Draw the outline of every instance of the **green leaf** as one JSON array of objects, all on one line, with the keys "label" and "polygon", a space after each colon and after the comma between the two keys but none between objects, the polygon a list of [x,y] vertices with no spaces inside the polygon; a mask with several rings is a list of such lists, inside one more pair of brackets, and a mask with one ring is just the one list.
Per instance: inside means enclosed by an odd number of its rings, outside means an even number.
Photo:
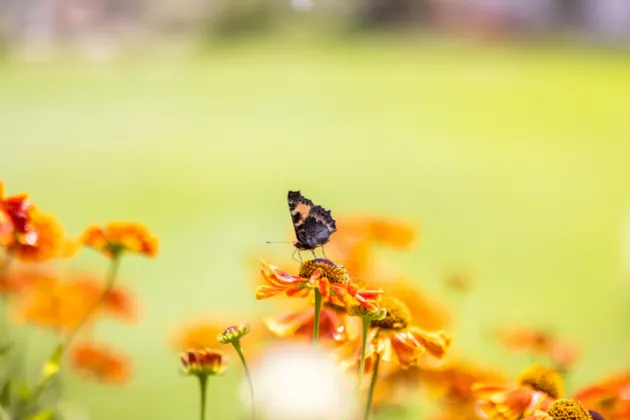
[{"label": "green leaf", "polygon": [[59,372],[63,351],[63,344],[59,344],[55,349],[53,353],[43,367],[42,372],[42,382],[48,381]]},{"label": "green leaf", "polygon": [[47,409],[42,411],[41,411],[32,416],[28,417],[27,420],[51,420],[54,418],[56,410],[52,409]]},{"label": "green leaf", "polygon": [[0,404],[3,406],[8,406],[10,405],[11,395],[11,389],[12,383],[10,380],[6,380],[8,381],[3,385],[0,395]]}]

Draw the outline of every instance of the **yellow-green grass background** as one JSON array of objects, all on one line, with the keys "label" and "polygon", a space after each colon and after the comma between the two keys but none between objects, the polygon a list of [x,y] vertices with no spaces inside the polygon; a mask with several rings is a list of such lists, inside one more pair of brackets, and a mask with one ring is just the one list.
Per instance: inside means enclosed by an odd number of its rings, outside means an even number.
[{"label": "yellow-green grass background", "polygon": [[[583,344],[583,359],[570,381],[571,390],[629,364],[630,280],[623,270],[622,225],[630,210],[630,58],[623,53],[548,46],[488,46],[375,38],[342,42],[258,41],[231,44],[204,51],[136,53],[103,62],[91,62],[69,55],[45,63],[5,61],[0,64],[0,176],[10,192],[29,192],[39,206],[56,214],[74,236],[89,224],[111,220],[138,220],[148,225],[161,239],[157,259],[125,258],[121,281],[133,287],[141,304],[142,321],[136,326],[103,323],[96,336],[133,356],[136,375],[127,387],[109,387],[68,378],[66,399],[95,418],[195,419],[198,399],[195,381],[180,376],[177,356],[167,346],[168,335],[182,320],[202,313],[234,313],[238,322],[279,310],[273,303],[254,301],[251,274],[244,261],[260,252],[285,259],[293,251],[290,245],[263,246],[265,240],[285,240],[290,227],[285,192],[295,188],[339,215],[368,212],[417,221],[422,231],[420,244],[405,256],[387,256],[435,295],[439,293],[442,273],[461,266],[474,272],[477,287],[461,306],[462,320],[454,332],[457,351],[511,373],[528,364],[528,358],[504,354],[498,346],[478,335],[492,326],[519,323],[548,326]],[[235,363],[225,378],[210,383],[210,406],[216,419],[240,418],[241,404],[234,401],[241,368]],[[103,271],[107,262],[86,249],[71,265]]]}]

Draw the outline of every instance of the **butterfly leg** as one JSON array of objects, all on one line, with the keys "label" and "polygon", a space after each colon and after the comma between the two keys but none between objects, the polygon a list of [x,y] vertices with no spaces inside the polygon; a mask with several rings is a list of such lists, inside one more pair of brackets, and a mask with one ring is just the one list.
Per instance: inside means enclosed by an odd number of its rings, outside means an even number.
[{"label": "butterfly leg", "polygon": [[299,260],[295,258],[295,255],[297,252],[299,256],[299,250],[296,248],[293,253],[292,255],[292,259],[297,262],[300,263],[301,263],[301,258],[300,256],[300,260]]},{"label": "butterfly leg", "polygon": [[328,259],[325,253],[325,250],[323,245],[321,246],[322,252],[322,253],[325,259]]},{"label": "butterfly leg", "polygon": [[317,257],[313,248],[311,251],[313,255],[314,259],[317,259]]}]

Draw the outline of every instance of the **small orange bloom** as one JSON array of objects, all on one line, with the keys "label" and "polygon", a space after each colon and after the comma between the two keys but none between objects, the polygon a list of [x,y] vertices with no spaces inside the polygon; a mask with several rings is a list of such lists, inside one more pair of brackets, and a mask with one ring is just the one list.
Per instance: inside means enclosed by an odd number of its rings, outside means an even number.
[{"label": "small orange bloom", "polygon": [[582,402],[586,408],[597,411],[607,420],[624,420],[630,418],[630,373],[625,373],[618,374],[597,383],[580,391],[574,395],[574,399]]},{"label": "small orange bloom", "polygon": [[[403,369],[419,364],[423,355],[428,354],[438,359],[443,358],[451,345],[451,338],[442,331],[432,332],[425,331],[413,325],[409,309],[400,301],[396,299],[385,297],[379,303],[380,307],[385,309],[387,313],[384,319],[371,321],[367,339],[366,361],[365,365],[367,372],[371,369],[378,355],[385,362],[394,361]],[[343,360],[343,365],[347,367],[358,366],[362,349],[361,338],[351,341],[340,350],[338,354]]]},{"label": "small orange bloom", "polygon": [[111,258],[124,251],[128,252],[137,253],[150,257],[154,257],[157,253],[158,243],[157,239],[149,232],[147,228],[138,223],[116,222],[112,222],[103,227],[98,226],[89,227],[82,236],[81,243],[85,246],[93,248]]},{"label": "small orange bloom", "polygon": [[30,211],[30,221],[33,231],[37,232],[36,237],[30,242],[16,241],[9,245],[7,249],[8,253],[13,257],[19,260],[29,262],[39,262],[46,261],[57,258],[68,258],[74,255],[77,249],[76,244],[66,239],[63,227],[58,220],[51,216],[35,210]]},{"label": "small orange bloom", "polygon": [[130,363],[126,357],[114,352],[106,347],[92,343],[76,344],[71,348],[71,356],[72,366],[79,375],[85,378],[96,380],[100,382],[115,384],[121,384],[129,381],[131,374]]},{"label": "small orange bloom", "polygon": [[383,291],[359,289],[355,284],[349,283],[347,273],[345,269],[336,265],[332,261],[325,259],[318,259],[304,262],[301,266],[299,276],[293,276],[263,261],[261,269],[262,276],[267,284],[259,287],[256,291],[256,300],[269,298],[283,292],[290,297],[308,297],[313,290],[317,289],[321,294],[324,303],[328,301],[336,305],[346,307],[357,304],[371,310],[378,310],[377,300]]},{"label": "small orange bloom", "polygon": [[219,375],[225,372],[226,368],[226,359],[221,352],[208,348],[205,349],[189,350],[179,355],[183,365],[184,373],[191,375]]}]

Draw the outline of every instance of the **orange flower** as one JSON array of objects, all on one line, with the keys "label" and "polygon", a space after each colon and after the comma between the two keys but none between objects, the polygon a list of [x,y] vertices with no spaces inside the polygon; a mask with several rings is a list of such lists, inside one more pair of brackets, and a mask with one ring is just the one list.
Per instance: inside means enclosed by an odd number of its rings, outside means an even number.
[{"label": "orange flower", "polygon": [[[360,328],[358,317],[350,317],[344,307],[340,307],[327,302],[322,307],[320,315],[320,335],[318,339],[332,343],[342,343],[352,338],[356,338]],[[279,316],[265,318],[263,321],[267,328],[275,335],[282,338],[295,336],[304,339],[311,339],[313,335],[314,321],[314,311],[312,306],[308,306],[303,309]]]},{"label": "orange flower", "polygon": [[625,373],[618,374],[597,383],[580,391],[573,398],[580,401],[589,409],[595,410],[608,420],[624,420],[630,418],[630,373]]},{"label": "orange flower", "polygon": [[[219,345],[218,336],[224,332],[225,326],[230,324],[229,317],[223,316],[206,316],[202,317],[197,317],[186,322],[177,328],[175,332],[171,334],[170,340],[170,345],[175,351],[182,352],[189,350],[198,350],[215,347]],[[252,359],[260,344],[264,340],[271,337],[262,324],[258,323],[254,323],[251,327],[251,331],[248,337],[248,345],[243,346],[242,350],[248,360]]]},{"label": "orange flower", "polygon": [[111,258],[124,251],[128,252],[137,253],[150,257],[154,257],[157,253],[158,245],[157,239],[149,232],[147,228],[138,223],[116,222],[111,222],[104,227],[98,226],[92,226],[87,229],[82,236],[81,243],[85,246],[93,248]]},{"label": "orange flower", "polygon": [[[50,328],[59,331],[67,331],[77,327],[85,315],[93,306],[103,291],[103,286],[95,281],[84,278],[67,281],[60,281],[52,278],[48,278],[35,286],[31,286],[16,303],[15,314],[18,321]],[[95,314],[91,315],[90,322],[94,321],[98,315],[108,314],[127,321],[133,319],[135,314],[131,299],[124,291],[114,288],[105,298]]]},{"label": "orange flower", "polygon": [[[366,359],[365,366],[368,372],[379,355],[384,362],[394,362],[403,369],[419,364],[423,355],[428,354],[438,359],[443,358],[451,345],[451,338],[442,331],[434,332],[427,332],[413,325],[409,309],[400,301],[393,298],[385,297],[379,302],[379,306],[387,311],[385,318],[371,321],[367,339],[368,346],[366,352]],[[338,355],[343,359],[342,364],[347,367],[358,366],[362,349],[361,338],[353,339],[339,351]]]},{"label": "orange flower", "polygon": [[12,267],[0,276],[0,293],[12,294],[16,295],[28,292],[32,288],[43,287],[52,285],[56,280],[52,274],[40,269],[35,269],[31,267],[23,267],[17,268]]},{"label": "orange flower", "polygon": [[415,325],[423,329],[431,331],[439,330],[447,328],[450,322],[449,313],[445,306],[439,303],[428,294],[410,281],[396,274],[382,275],[375,284],[386,291],[387,295],[394,296],[399,300],[404,303],[409,310]]},{"label": "orange flower", "polygon": [[205,349],[189,350],[181,354],[180,358],[182,362],[185,374],[202,376],[211,375],[218,375],[224,373],[226,369],[226,359],[221,352],[208,348]]},{"label": "orange flower", "polygon": [[532,416],[538,410],[547,411],[553,401],[561,396],[563,388],[563,380],[559,373],[551,369],[536,364],[524,370],[519,376],[517,387],[511,387],[477,384],[472,387],[476,400],[476,411],[481,418],[505,420],[518,419],[522,417]]},{"label": "orange flower", "polygon": [[336,239],[329,244],[331,254],[336,255],[336,259],[342,263],[356,278],[366,281],[374,270],[372,255],[375,245],[384,245],[399,250],[408,250],[416,238],[416,231],[410,224],[403,222],[375,216],[357,216],[337,220],[337,229]]},{"label": "orange flower", "polygon": [[256,300],[269,298],[283,292],[290,297],[308,297],[312,290],[318,289],[324,302],[328,301],[339,306],[346,307],[357,304],[371,310],[378,310],[377,300],[383,291],[359,289],[355,284],[349,283],[347,273],[345,269],[336,265],[332,261],[325,259],[317,259],[303,262],[298,276],[291,275],[263,261],[261,271],[263,278],[267,284],[259,287],[256,291]]},{"label": "orange flower", "polygon": [[482,419],[499,420],[515,420],[532,415],[538,410],[546,411],[554,400],[543,392],[537,391],[528,386],[519,386],[510,388],[501,386],[491,386],[473,385],[473,391],[477,397],[476,408],[477,415]]},{"label": "orange flower", "polygon": [[35,239],[28,242],[16,241],[8,246],[8,253],[13,257],[19,260],[29,262],[40,262],[58,258],[67,258],[73,256],[77,249],[76,244],[66,239],[63,227],[54,217],[35,210],[30,211],[30,222],[37,234]]},{"label": "orange flower", "polygon": [[573,364],[579,359],[579,352],[576,346],[555,336],[551,333],[542,329],[527,327],[519,327],[517,328],[503,328],[498,331],[497,335],[502,344],[508,349],[515,352],[529,352],[539,354],[548,358],[558,370],[565,371],[570,369]]},{"label": "orange flower", "polygon": [[96,380],[100,382],[115,384],[121,384],[127,382],[131,377],[131,371],[128,359],[122,355],[118,354],[103,346],[92,343],[86,343],[73,346],[71,350],[71,356],[72,366],[79,375],[85,378]]},{"label": "orange flower", "polygon": [[4,186],[0,181],[0,245],[8,246],[15,241],[25,245],[32,245],[37,239],[38,234],[37,229],[31,224],[31,213],[33,207],[26,194],[20,194],[8,197],[4,197]]}]

